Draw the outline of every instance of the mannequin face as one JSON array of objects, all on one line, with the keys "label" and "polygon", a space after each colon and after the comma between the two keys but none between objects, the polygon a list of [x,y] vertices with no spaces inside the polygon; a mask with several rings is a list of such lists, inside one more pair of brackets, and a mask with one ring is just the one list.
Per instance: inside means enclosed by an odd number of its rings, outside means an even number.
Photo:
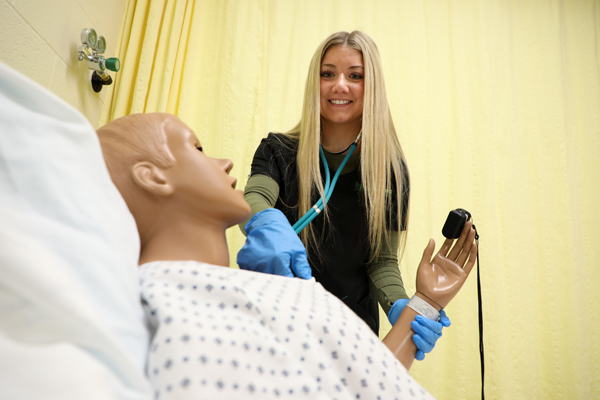
[{"label": "mannequin face", "polygon": [[198,139],[192,130],[178,118],[170,115],[166,120],[165,125],[168,146],[176,161],[175,165],[165,170],[165,176],[174,189],[172,197],[179,202],[183,212],[198,216],[202,218],[225,222],[229,226],[239,223],[246,218],[250,211],[250,207],[244,199],[243,191],[235,189],[237,179],[229,175],[233,165],[232,160],[214,158],[205,154]]},{"label": "mannequin face", "polygon": [[325,123],[336,124],[359,123],[363,113],[364,76],[363,59],[361,53],[352,48],[338,45],[330,48],[326,52],[321,63],[320,80],[320,96],[321,116]]}]

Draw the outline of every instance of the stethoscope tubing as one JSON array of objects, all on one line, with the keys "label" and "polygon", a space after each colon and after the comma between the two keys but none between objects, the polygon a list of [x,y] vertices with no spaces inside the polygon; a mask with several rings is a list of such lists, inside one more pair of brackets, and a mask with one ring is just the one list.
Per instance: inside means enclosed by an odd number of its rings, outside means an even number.
[{"label": "stethoscope tubing", "polygon": [[[350,149],[337,170],[332,181],[330,183],[330,174],[328,164],[326,160],[322,146],[320,146],[320,156],[324,166],[326,177],[324,192],[325,192],[325,204],[328,202],[332,194],[338,179],[344,167],[357,146],[356,141],[350,146]],[[320,198],[315,205],[304,214],[293,226],[294,231],[298,234],[322,211],[323,205],[323,198]]]}]

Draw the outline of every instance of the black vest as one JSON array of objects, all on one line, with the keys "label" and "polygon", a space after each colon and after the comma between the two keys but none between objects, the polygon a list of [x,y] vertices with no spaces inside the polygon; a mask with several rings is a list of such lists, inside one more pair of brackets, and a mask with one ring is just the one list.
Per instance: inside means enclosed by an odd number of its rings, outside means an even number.
[{"label": "black vest", "polygon": [[[369,325],[377,335],[379,328],[379,313],[376,301],[370,291],[366,265],[370,258],[370,247],[368,241],[368,227],[361,180],[360,169],[340,176],[328,204],[329,210],[329,218],[327,222],[323,213],[315,218],[311,223],[317,238],[318,249],[308,248],[309,260],[314,278],[327,290],[339,298]],[[296,157],[298,143],[282,135],[270,134],[261,143],[256,151],[252,165],[252,175],[263,174],[272,178],[279,186],[279,197],[274,207],[283,212],[292,225],[297,221],[298,187]],[[321,162],[321,171],[323,182],[325,179],[324,168]],[[320,199],[315,193],[312,204]],[[335,171],[330,170],[332,179]]]}]

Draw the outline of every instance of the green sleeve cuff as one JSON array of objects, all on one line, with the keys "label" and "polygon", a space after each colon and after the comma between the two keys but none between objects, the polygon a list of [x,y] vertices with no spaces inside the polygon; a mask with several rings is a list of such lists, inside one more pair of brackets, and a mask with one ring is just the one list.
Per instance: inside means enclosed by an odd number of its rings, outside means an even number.
[{"label": "green sleeve cuff", "polygon": [[250,177],[247,182],[244,192],[244,198],[251,208],[251,212],[247,219],[238,225],[243,234],[247,235],[244,228],[246,224],[255,214],[268,208],[272,208],[275,206],[279,193],[279,186],[273,179],[266,175],[258,174]]},{"label": "green sleeve cuff", "polygon": [[367,266],[367,272],[369,276],[370,289],[373,294],[387,315],[395,301],[399,299],[407,299],[408,297],[404,288],[402,279],[399,268],[398,255],[398,231],[388,230],[382,244],[380,252]]}]

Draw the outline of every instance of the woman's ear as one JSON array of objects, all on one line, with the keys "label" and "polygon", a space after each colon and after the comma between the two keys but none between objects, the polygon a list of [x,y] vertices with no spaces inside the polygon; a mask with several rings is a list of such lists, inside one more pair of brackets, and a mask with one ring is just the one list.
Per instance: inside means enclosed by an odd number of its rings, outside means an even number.
[{"label": "woman's ear", "polygon": [[158,196],[170,196],[174,191],[173,186],[169,183],[163,170],[149,162],[145,161],[136,163],[132,168],[132,176],[135,183],[137,185],[142,189]]}]

